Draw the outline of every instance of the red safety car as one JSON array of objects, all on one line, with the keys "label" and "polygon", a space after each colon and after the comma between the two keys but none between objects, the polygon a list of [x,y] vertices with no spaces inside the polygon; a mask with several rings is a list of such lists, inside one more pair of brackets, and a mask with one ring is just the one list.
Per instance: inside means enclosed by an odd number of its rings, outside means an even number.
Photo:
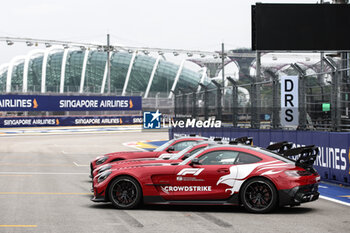
[{"label": "red safety car", "polygon": [[[318,147],[311,146],[285,150],[283,154],[275,153],[270,150],[244,145],[222,145],[207,146],[180,163],[140,164],[121,167],[112,170],[108,170],[96,176],[93,181],[94,198],[92,200],[96,202],[110,202],[118,208],[133,208],[142,202],[148,204],[193,204],[242,205],[250,212],[262,213],[269,212],[277,206],[291,205],[292,206],[318,199],[318,184],[321,178],[312,166],[318,153]],[[296,162],[286,157],[300,155]]]},{"label": "red safety car", "polygon": [[183,137],[175,139],[169,141],[152,151],[131,151],[117,152],[111,153],[101,156],[100,156],[95,159],[90,163],[91,175],[93,174],[93,170],[102,165],[122,160],[130,159],[147,158],[155,158],[159,157],[162,153],[175,153],[180,151],[191,145],[192,145],[199,141],[207,140],[208,138],[196,136],[189,137]]},{"label": "red safety car", "polygon": [[[209,145],[221,144],[226,142],[222,142],[222,138],[213,138],[206,141],[196,141],[196,144],[191,145],[177,153],[172,153],[168,154],[166,153],[162,154],[157,158],[150,158],[132,159],[128,159],[105,164],[94,169],[92,173],[92,178],[99,174],[107,170],[113,169],[124,166],[130,166],[138,164],[155,163],[173,163],[180,162],[186,159],[201,149]],[[235,144],[239,144],[237,143],[248,145],[252,145],[254,138],[245,136],[243,137],[236,138],[228,143]],[[286,141],[281,143],[287,143]]]},{"label": "red safety car", "polygon": [[200,141],[195,144],[189,146],[177,153],[169,154],[162,154],[157,158],[151,158],[133,159],[129,159],[106,164],[103,165],[93,170],[92,176],[94,177],[99,174],[107,170],[115,169],[119,167],[128,166],[133,166],[138,164],[165,163],[173,163],[180,162],[185,159],[189,157],[198,151],[202,149],[211,144],[215,144],[217,142],[213,141]]}]

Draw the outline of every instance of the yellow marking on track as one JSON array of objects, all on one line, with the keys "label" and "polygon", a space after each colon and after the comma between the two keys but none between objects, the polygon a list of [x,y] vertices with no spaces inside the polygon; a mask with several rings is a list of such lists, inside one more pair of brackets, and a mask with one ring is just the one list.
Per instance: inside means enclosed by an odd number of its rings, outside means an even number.
[{"label": "yellow marking on track", "polygon": [[0,163],[1,166],[25,166],[36,167],[40,166],[40,167],[42,166],[53,167],[51,166],[56,167],[54,166],[61,167],[71,167],[74,165],[70,164],[27,164],[11,163]]},{"label": "yellow marking on track", "polygon": [[137,146],[143,148],[156,148],[158,147],[145,143],[141,142],[137,142]]},{"label": "yellow marking on track", "polygon": [[37,225],[0,225],[0,227],[31,227],[34,228],[32,227],[37,227]]},{"label": "yellow marking on track", "polygon": [[350,198],[350,195],[345,195],[341,196],[338,197],[346,197]]},{"label": "yellow marking on track", "polygon": [[92,195],[92,193],[63,193],[47,192],[0,192],[0,195]]}]

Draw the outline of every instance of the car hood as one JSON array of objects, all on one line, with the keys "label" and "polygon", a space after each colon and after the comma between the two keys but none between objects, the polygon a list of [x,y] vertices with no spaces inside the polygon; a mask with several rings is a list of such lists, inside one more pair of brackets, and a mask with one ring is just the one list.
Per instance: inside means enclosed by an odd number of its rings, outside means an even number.
[{"label": "car hood", "polygon": [[116,171],[124,169],[128,169],[143,168],[153,167],[168,166],[174,166],[174,164],[170,163],[137,163],[139,164],[122,165],[118,166],[117,164],[115,167],[113,165],[111,169],[113,171]]},{"label": "car hood", "polygon": [[154,152],[136,151],[132,151],[128,152],[119,152],[108,154],[109,160],[116,158],[127,159],[134,159],[147,158],[151,158],[158,157],[158,156],[160,152]]}]

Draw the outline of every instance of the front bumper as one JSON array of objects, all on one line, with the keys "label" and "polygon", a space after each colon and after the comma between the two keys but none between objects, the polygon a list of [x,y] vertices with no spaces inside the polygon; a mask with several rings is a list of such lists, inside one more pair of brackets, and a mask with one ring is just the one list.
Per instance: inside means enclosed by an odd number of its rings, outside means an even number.
[{"label": "front bumper", "polygon": [[283,190],[279,190],[279,204],[280,206],[291,205],[299,205],[302,203],[314,201],[318,199],[319,198],[318,185],[317,183],[313,184],[305,185],[301,186],[297,186],[291,189]]},{"label": "front bumper", "polygon": [[107,202],[106,198],[104,194],[104,191],[103,191],[100,193],[97,192],[99,191],[95,188],[93,188],[93,191],[94,195],[91,199],[91,201],[96,202]]},{"label": "front bumper", "polygon": [[96,197],[94,196],[91,200],[91,201],[96,202],[106,202],[105,197],[100,196],[102,197]]},{"label": "front bumper", "polygon": [[93,165],[91,161],[90,166],[90,178],[93,178],[93,172],[94,168],[93,170]]}]

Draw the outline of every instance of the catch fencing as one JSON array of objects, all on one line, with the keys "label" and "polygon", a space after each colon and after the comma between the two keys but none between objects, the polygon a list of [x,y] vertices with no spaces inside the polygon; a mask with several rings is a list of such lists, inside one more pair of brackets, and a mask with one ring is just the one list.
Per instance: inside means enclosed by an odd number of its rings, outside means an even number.
[{"label": "catch fencing", "polygon": [[[174,96],[174,110],[176,119],[187,118],[207,119],[214,116],[217,119],[236,127],[260,129],[294,129],[311,130],[334,131],[350,131],[350,115],[349,111],[350,103],[350,96],[349,58],[347,53],[339,58],[325,57],[318,63],[311,65],[300,63],[287,64],[276,67],[268,67],[262,68],[259,77],[253,77],[248,75],[244,78],[237,80],[227,77],[224,86],[214,81],[214,85],[207,86],[201,85],[198,90],[182,90],[177,92]],[[298,92],[299,104],[298,108],[299,116],[299,124],[293,128],[281,125],[281,86],[280,81],[282,76],[299,76],[299,88]]]}]

